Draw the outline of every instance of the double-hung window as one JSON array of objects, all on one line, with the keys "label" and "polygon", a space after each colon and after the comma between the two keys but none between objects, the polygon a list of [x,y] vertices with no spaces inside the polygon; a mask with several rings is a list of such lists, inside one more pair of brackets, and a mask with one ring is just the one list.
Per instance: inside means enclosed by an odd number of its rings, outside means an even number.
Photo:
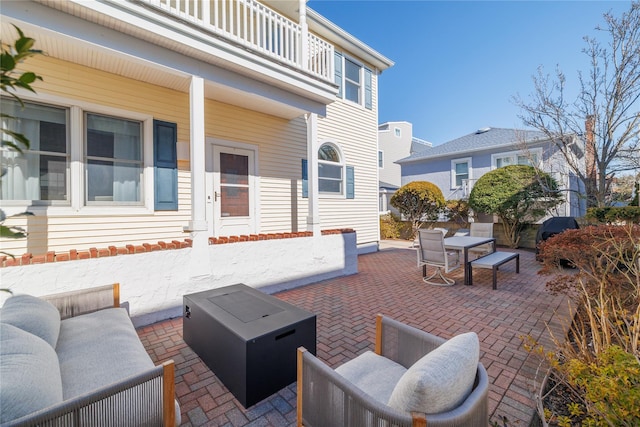
[{"label": "double-hung window", "polygon": [[319,191],[322,194],[328,194],[343,195],[344,165],[341,160],[338,150],[331,144],[325,143],[320,148],[318,152],[318,169]]},{"label": "double-hung window", "polygon": [[85,113],[86,129],[85,145],[86,183],[86,201],[88,205],[97,204],[142,205],[142,200],[143,150],[142,135],[142,122],[88,113]]},{"label": "double-hung window", "polygon": [[451,161],[451,188],[459,188],[467,184],[471,177],[471,158],[465,158],[461,159],[456,159]]},{"label": "double-hung window", "polygon": [[373,109],[373,89],[372,85],[373,79],[373,74],[371,70],[352,58],[345,56],[339,52],[335,52],[334,71],[335,72],[334,81],[338,88],[338,97],[363,106],[368,109]]},{"label": "double-hung window", "polygon": [[14,100],[3,98],[1,104],[3,127],[9,131],[21,134],[29,140],[30,148],[21,154],[13,151],[2,150],[0,165],[4,173],[1,183],[0,199],[4,201],[28,201],[36,205],[65,204],[69,202],[69,164],[68,121],[69,113],[67,109],[27,102],[24,103],[24,108]]},{"label": "double-hung window", "polygon": [[44,94],[39,100],[26,99],[23,106],[15,100],[5,97],[0,99],[3,129],[9,130],[2,138],[19,145],[11,133],[24,135],[31,143],[23,153],[4,149],[0,151],[0,163],[3,173],[0,183],[0,201],[4,206],[17,208],[41,206],[57,206],[78,211],[87,208],[89,213],[95,207],[129,208],[146,212],[152,210],[177,210],[177,159],[176,154],[177,132],[175,123],[155,121],[148,115],[109,108],[98,105],[72,101]]}]

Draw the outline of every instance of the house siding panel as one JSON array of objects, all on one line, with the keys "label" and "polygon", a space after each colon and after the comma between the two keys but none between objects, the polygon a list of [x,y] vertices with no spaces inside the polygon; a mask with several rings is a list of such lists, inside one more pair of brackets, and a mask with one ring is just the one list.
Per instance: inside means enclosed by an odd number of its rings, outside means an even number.
[{"label": "house siding panel", "polygon": [[[96,215],[85,209],[78,212],[55,207],[39,211],[37,216],[12,219],[7,224],[22,226],[30,233],[27,239],[2,241],[2,250],[14,254],[30,253],[39,254],[51,251],[85,250],[92,247],[118,246],[185,239],[191,236],[183,230],[191,218],[190,145],[189,94],[131,79],[49,57],[41,56],[29,59],[28,69],[43,76],[44,81],[34,84],[37,94],[58,97],[91,111],[91,106],[112,108],[178,124],[178,211],[126,214],[119,214],[116,207],[109,209],[109,215]],[[210,138],[255,145],[258,155],[259,221],[256,232],[265,233],[307,230],[308,199],[302,198],[302,189],[300,160],[307,157],[306,123],[303,117],[288,120],[207,99],[205,103],[205,135]],[[358,244],[378,242],[377,191],[377,77],[374,73],[372,80],[372,111],[340,99],[327,107],[327,117],[318,119],[318,140],[333,140],[341,145],[347,165],[355,167],[355,199],[319,198],[321,229],[352,228],[357,230]]]},{"label": "house siding panel", "polygon": [[377,75],[372,76],[373,98],[373,109],[369,110],[347,101],[338,100],[327,107],[327,117],[318,120],[318,137],[320,142],[332,141],[340,145],[347,165],[355,167],[355,199],[321,197],[319,201],[321,228],[325,229],[338,228],[352,228],[356,230],[358,246],[379,241],[377,144]]}]

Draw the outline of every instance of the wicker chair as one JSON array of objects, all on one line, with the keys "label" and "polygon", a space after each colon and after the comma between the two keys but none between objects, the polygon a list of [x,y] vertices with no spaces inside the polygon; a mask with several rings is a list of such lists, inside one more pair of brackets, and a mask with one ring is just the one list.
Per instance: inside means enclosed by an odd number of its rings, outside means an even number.
[{"label": "wicker chair", "polygon": [[[454,251],[447,251],[444,247],[444,236],[442,232],[438,230],[419,230],[418,239],[419,243],[419,247],[417,251],[417,259],[418,267],[422,266],[423,270],[423,282],[437,286],[451,286],[455,284],[455,280],[445,277],[442,272],[448,273],[460,267],[460,262],[459,253]],[[435,268],[434,273],[427,277],[427,265]],[[441,281],[432,281],[437,275]]]},{"label": "wicker chair", "polygon": [[[452,426],[486,427],[488,423],[488,378],[486,370],[480,362],[470,367],[471,377],[466,378],[472,391],[461,396],[462,402],[455,407],[442,412],[430,414],[414,411],[402,411],[390,406],[391,402],[384,402],[372,396],[377,394],[371,390],[364,390],[340,373],[340,369],[346,365],[365,357],[383,359],[390,363],[407,368],[420,364],[424,356],[444,344],[446,340],[378,314],[376,325],[375,355],[368,351],[334,371],[302,347],[298,349],[297,408],[297,426],[321,427],[326,426],[338,427],[355,426],[396,426],[400,427],[433,426]],[[372,375],[378,382],[387,383],[384,373],[375,366],[371,366]],[[395,388],[403,379],[401,378],[396,384],[390,383],[385,386]],[[449,388],[445,388],[441,395],[447,395]],[[445,364],[449,364],[450,359],[444,359]]]}]

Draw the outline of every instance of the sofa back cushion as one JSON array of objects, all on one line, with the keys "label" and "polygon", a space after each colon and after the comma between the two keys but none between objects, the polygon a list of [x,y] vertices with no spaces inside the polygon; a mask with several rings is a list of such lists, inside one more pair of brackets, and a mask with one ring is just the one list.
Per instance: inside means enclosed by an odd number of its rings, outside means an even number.
[{"label": "sofa back cushion", "polygon": [[52,347],[42,339],[12,325],[0,323],[0,424],[19,418],[23,416],[63,401],[62,384],[57,355]]},{"label": "sofa back cushion", "polygon": [[59,335],[61,321],[59,311],[49,302],[39,298],[29,295],[14,295],[6,300],[0,312],[0,321],[14,326],[39,337],[48,343],[55,349]]},{"label": "sofa back cushion", "polygon": [[479,359],[479,341],[477,336],[473,331],[455,336],[417,361],[399,380],[390,397],[388,405],[396,409],[407,412],[415,411],[430,414],[445,412],[453,409],[460,405],[471,392],[476,376]]}]

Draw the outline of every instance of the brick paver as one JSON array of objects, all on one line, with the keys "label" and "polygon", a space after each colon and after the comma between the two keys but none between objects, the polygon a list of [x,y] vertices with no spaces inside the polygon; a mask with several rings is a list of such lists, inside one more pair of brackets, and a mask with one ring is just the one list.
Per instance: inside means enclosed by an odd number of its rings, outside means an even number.
[{"label": "brick paver", "polygon": [[[510,425],[527,426],[535,411],[533,397],[539,361],[524,350],[521,337],[528,335],[545,343],[549,342],[548,326],[559,336],[569,316],[565,297],[549,295],[544,286],[549,277],[537,275],[539,267],[532,252],[519,249],[521,263],[520,274],[515,274],[515,263],[504,264],[498,273],[498,290],[492,290],[492,274],[490,270],[474,270],[474,286],[463,286],[461,269],[451,275],[459,283],[452,287],[437,287],[424,284],[416,264],[415,252],[407,248],[396,248],[359,256],[359,274],[324,281],[274,294],[279,298],[317,314],[317,356],[333,368],[369,349],[373,350],[375,315],[379,313],[446,338],[468,331],[475,331],[480,338],[481,360],[486,368],[490,379],[489,406],[491,421],[501,421],[505,416]],[[182,318],[161,322],[139,329],[138,334],[156,364],[172,358],[176,363],[176,392],[180,403],[183,426],[292,426],[296,419],[296,394],[295,383],[248,409],[243,407],[182,339]]]}]

